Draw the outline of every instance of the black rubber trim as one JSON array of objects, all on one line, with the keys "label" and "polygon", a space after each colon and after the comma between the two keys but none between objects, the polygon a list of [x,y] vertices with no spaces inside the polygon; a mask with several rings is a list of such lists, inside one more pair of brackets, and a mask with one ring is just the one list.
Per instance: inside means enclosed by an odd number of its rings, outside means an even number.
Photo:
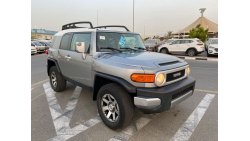
[{"label": "black rubber trim", "polygon": [[62,73],[61,72],[61,71],[57,61],[55,59],[51,58],[47,58],[47,73],[49,76],[49,72],[48,61],[51,61],[55,63],[58,70],[58,72]]},{"label": "black rubber trim", "polygon": [[86,87],[92,89],[92,87],[85,85],[82,83],[76,81],[68,77],[64,76],[63,76],[65,80],[69,81],[70,82],[75,85],[82,87]]},{"label": "black rubber trim", "polygon": [[[89,21],[82,21],[80,22],[75,22],[66,24],[62,26],[62,30],[70,29],[79,28],[93,28],[93,26],[91,22]],[[89,27],[80,27],[75,25],[78,24],[89,24]]]},{"label": "black rubber trim", "polygon": [[98,72],[96,72],[95,77],[96,79],[96,76],[99,76],[113,81],[119,84],[125,88],[129,93],[136,93],[136,87],[130,84],[130,83],[123,79],[118,77],[107,74],[102,73]]},{"label": "black rubber trim", "polygon": [[104,26],[98,26],[93,28],[105,28],[105,29],[110,27],[114,27],[123,28],[127,31],[129,31],[129,30],[126,26],[120,25],[108,25]]},{"label": "black rubber trim", "polygon": [[166,86],[158,88],[137,88],[137,95],[138,97],[153,98],[157,98],[161,99],[161,105],[158,106],[153,108],[154,109],[148,109],[147,107],[143,108],[138,108],[148,113],[155,113],[162,112],[166,110],[169,110],[171,106],[171,103],[172,99],[177,97],[181,95],[187,91],[192,90],[194,91],[195,85],[195,79],[191,78],[193,77],[189,77],[182,80]]}]

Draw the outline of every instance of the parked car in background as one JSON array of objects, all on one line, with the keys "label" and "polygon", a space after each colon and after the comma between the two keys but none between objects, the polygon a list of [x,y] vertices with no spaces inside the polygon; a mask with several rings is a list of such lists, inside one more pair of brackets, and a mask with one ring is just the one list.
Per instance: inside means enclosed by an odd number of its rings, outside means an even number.
[{"label": "parked car in background", "polygon": [[31,46],[31,55],[33,55],[37,53],[37,51],[35,47],[33,46]]},{"label": "parked car in background", "polygon": [[207,50],[206,48],[207,52],[207,56],[218,55],[218,38],[210,38],[207,42]]},{"label": "parked car in background", "polygon": [[194,56],[200,53],[204,52],[204,43],[200,40],[197,38],[188,38],[186,39],[171,39],[165,43],[159,46],[158,48],[158,52],[166,54],[185,54],[189,56]]},{"label": "parked car in background", "polygon": [[145,41],[144,40],[144,44],[145,46],[147,51],[157,52],[155,51],[157,51],[157,47],[161,45],[163,43],[158,39],[149,39]]},{"label": "parked car in background", "polygon": [[45,49],[49,49],[49,48],[51,45],[52,44],[48,41],[37,41],[46,47],[45,48]]},{"label": "parked car in background", "polygon": [[37,41],[32,41],[31,44],[32,47],[33,45],[36,49],[38,54],[39,53],[44,53],[44,52],[46,48],[46,47],[39,42]]}]

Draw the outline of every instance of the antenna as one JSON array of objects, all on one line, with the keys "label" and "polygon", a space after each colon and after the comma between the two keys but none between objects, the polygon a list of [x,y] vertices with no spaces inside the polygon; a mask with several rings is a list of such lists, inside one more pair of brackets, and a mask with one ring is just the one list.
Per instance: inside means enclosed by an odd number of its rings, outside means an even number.
[{"label": "antenna", "polygon": [[207,8],[200,8],[199,11],[200,9],[201,17],[203,17],[203,14],[206,9]]}]

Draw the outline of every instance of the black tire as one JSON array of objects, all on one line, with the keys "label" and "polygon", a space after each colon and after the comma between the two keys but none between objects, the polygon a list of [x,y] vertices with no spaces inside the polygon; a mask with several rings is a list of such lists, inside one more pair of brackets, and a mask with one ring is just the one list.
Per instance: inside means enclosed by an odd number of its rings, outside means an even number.
[{"label": "black tire", "polygon": [[195,56],[197,53],[195,49],[188,49],[187,51],[187,55],[191,57]]},{"label": "black tire", "polygon": [[166,48],[162,48],[160,51],[160,53],[167,54],[168,54],[168,50]]},{"label": "black tire", "polygon": [[207,50],[207,57],[211,57],[211,56],[208,52]]},{"label": "black tire", "polygon": [[[105,125],[112,129],[120,129],[126,127],[131,121],[133,117],[134,111],[134,107],[132,101],[132,99],[129,94],[125,91],[123,87],[119,86],[119,85],[114,83],[110,83],[103,86],[100,89],[97,96],[97,106],[99,114]],[[108,103],[110,104],[104,105],[107,102],[104,102],[103,97],[105,100],[105,96],[109,95],[107,96],[109,96],[111,95],[114,102],[118,103],[112,106],[115,110],[118,109],[117,111],[118,114],[113,115],[115,113],[114,110],[112,114],[112,119],[110,119],[107,117],[109,112],[111,111],[108,109],[107,109],[104,111],[103,112],[104,107],[110,107],[108,106],[113,104],[109,102]],[[111,121],[115,116],[117,116],[114,121]],[[109,117],[111,118],[111,113]],[[107,99],[106,99],[106,100],[110,101]]]},{"label": "black tire", "polygon": [[[61,91],[65,90],[66,86],[66,81],[63,77],[60,72],[59,73],[56,66],[52,66],[49,71],[50,84],[53,90],[57,92],[61,92]],[[55,81],[56,83],[56,84],[54,83]]]}]

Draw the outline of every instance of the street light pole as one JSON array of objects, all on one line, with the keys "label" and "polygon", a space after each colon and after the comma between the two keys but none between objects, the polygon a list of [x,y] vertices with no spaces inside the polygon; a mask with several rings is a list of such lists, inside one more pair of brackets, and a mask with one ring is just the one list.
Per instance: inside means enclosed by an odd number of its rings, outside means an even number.
[{"label": "street light pole", "polygon": [[134,31],[134,0],[133,1],[133,33]]},{"label": "street light pole", "polygon": [[97,11],[97,27],[98,25],[98,9]]}]

